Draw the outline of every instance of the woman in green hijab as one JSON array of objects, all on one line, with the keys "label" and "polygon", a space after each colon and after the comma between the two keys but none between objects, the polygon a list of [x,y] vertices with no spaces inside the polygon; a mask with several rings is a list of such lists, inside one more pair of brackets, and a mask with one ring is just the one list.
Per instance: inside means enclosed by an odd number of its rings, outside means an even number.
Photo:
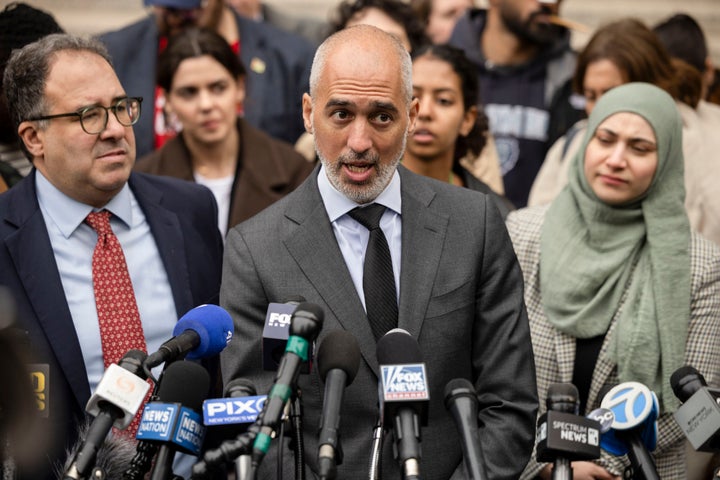
[{"label": "woman in green hijab", "polygon": [[[522,209],[509,215],[507,225],[524,274],[526,303],[529,315],[537,375],[538,391],[542,414],[549,384],[566,381],[578,386],[582,415],[600,407],[602,387],[635,380],[654,390],[659,400],[658,445],[654,455],[658,472],[663,479],[685,479],[684,438],[671,415],[679,405],[668,382],[673,372],[683,365],[692,365],[702,373],[711,386],[720,386],[720,248],[691,232],[684,206],[682,124],[673,99],[660,88],[644,83],[630,83],[615,88],[603,95],[590,115],[584,144],[570,166],[568,185],[551,205]],[[620,477],[628,463],[624,457],[613,457],[604,452],[597,462],[573,462],[574,479]],[[552,467],[531,460],[522,478],[550,478]]]}]

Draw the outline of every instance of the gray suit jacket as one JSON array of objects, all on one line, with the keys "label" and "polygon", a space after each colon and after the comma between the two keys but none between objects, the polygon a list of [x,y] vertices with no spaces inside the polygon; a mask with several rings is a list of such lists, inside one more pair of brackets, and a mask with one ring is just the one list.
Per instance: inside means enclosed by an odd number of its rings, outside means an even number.
[{"label": "gray suit jacket", "polygon": [[[537,402],[534,368],[527,317],[523,301],[522,276],[502,219],[485,195],[421,177],[399,166],[402,189],[402,251],[398,326],[408,331],[418,342],[426,365],[431,398],[428,425],[422,429],[422,479],[451,479],[463,459],[455,425],[442,403],[446,382],[461,376],[472,381],[480,397],[481,443],[492,479],[516,479],[527,462],[532,449]],[[338,470],[338,479],[362,479],[368,476],[372,431],[377,415],[378,368],[375,339],[337,243],[318,190],[316,170],[297,190],[250,220],[231,230],[227,238],[220,303],[234,316],[236,335],[221,357],[224,381],[240,377],[254,381],[258,391],[266,394],[273,382],[273,372],[262,372],[262,331],[268,303],[299,295],[323,308],[326,317],[318,342],[332,329],[345,329],[357,338],[362,356],[359,372],[353,383],[346,389],[340,431],[345,458]],[[305,426],[305,462],[316,472],[317,437],[324,390],[315,366],[310,374],[300,376]],[[392,435],[387,435],[383,453],[383,476],[399,479],[400,471],[392,455]],[[274,459],[265,458],[265,476],[272,479]]]},{"label": "gray suit jacket", "polygon": [[[572,381],[577,339],[554,328],[548,321],[543,309],[539,277],[541,231],[548,205],[518,210],[509,215],[507,225],[525,277],[526,285],[525,298],[531,324],[531,331],[537,371],[538,394],[541,399],[546,398],[549,384]],[[691,288],[691,310],[684,364],[693,366],[701,372],[710,386],[720,387],[720,247],[693,233],[690,246]],[[686,476],[684,436],[670,412],[665,412],[658,417],[658,443],[653,455],[659,475],[662,479],[683,480]],[[589,392],[585,414],[599,407],[602,400],[600,393],[604,386],[619,384],[616,365],[610,355],[612,334],[617,324],[617,314],[622,310],[624,296],[606,335],[595,366]],[[614,457],[603,450],[601,460],[595,461],[615,475],[620,475],[629,463],[627,457]],[[537,462],[533,456],[521,478],[531,480],[546,465]],[[544,401],[539,413],[545,413]]]}]

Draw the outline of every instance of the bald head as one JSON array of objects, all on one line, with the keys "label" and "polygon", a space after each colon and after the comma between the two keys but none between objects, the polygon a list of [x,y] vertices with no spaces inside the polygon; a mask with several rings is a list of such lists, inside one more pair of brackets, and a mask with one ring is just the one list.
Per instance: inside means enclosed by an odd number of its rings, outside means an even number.
[{"label": "bald head", "polygon": [[310,77],[310,96],[314,98],[321,78],[332,58],[340,58],[353,59],[356,66],[363,68],[374,65],[386,67],[388,61],[395,63],[393,70],[400,72],[402,89],[402,95],[408,106],[412,98],[412,63],[409,53],[397,38],[375,27],[368,25],[357,25],[337,32],[325,40],[317,49],[313,62]]}]

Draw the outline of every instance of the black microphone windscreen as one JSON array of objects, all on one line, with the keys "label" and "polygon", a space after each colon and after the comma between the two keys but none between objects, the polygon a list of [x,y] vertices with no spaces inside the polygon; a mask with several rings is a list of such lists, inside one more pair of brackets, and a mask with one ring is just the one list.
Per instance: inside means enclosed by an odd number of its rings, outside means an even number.
[{"label": "black microphone windscreen", "polygon": [[254,385],[251,381],[244,378],[235,378],[227,383],[224,390],[224,397],[237,397],[254,396],[257,394],[256,389]]},{"label": "black microphone windscreen", "polygon": [[579,409],[579,393],[577,387],[571,383],[554,383],[548,386],[546,405],[548,410],[574,414],[578,415]]},{"label": "black microphone windscreen", "polygon": [[445,397],[445,404],[447,408],[453,399],[462,396],[467,396],[477,402],[476,392],[473,385],[469,380],[462,378],[456,378],[449,381],[446,385],[444,393]]},{"label": "black microphone windscreen", "polygon": [[351,384],[355,377],[359,368],[360,358],[360,352],[358,343],[355,337],[350,333],[344,330],[337,329],[328,333],[321,343],[318,348],[316,360],[320,377],[324,382],[329,371],[333,369],[339,369],[345,372],[347,376],[346,382],[346,386]]},{"label": "black microphone windscreen", "polygon": [[297,304],[296,305],[301,303],[306,302],[306,300],[303,296],[299,295],[291,295],[289,296],[284,298],[281,302],[282,303]]},{"label": "black microphone windscreen", "polygon": [[397,328],[388,332],[379,339],[377,345],[377,360],[380,365],[387,365],[417,363],[422,363],[422,356],[417,341],[405,330]]},{"label": "black microphone windscreen", "polygon": [[[98,450],[94,464],[94,468],[99,469],[104,475],[102,478],[106,480],[120,480],[124,478],[124,473],[129,466],[136,452],[136,446],[135,442],[120,435],[111,434],[107,436],[105,440]],[[78,436],[79,440],[67,454],[65,463],[61,471],[56,472],[56,478],[66,478],[64,474],[75,460],[78,450],[86,440],[89,429],[92,422],[88,418],[79,428]],[[87,478],[95,478],[97,477],[91,476]],[[98,474],[97,478],[101,478]]]},{"label": "black microphone windscreen", "polygon": [[315,317],[321,324],[324,319],[324,310],[318,305],[314,303],[308,302],[300,302],[297,306],[294,314],[301,316],[310,316]]},{"label": "black microphone windscreen", "polygon": [[708,385],[703,375],[698,370],[691,366],[686,365],[679,368],[671,375],[670,381],[671,387],[676,397],[684,404],[696,391]]},{"label": "black microphone windscreen", "polygon": [[613,388],[618,385],[616,384],[612,385],[604,385],[599,391],[598,396],[597,398],[601,401],[605,398],[612,388]]},{"label": "black microphone windscreen", "polygon": [[127,352],[120,361],[118,365],[136,376],[145,380],[147,379],[147,375],[143,367],[143,364],[148,356],[146,353],[136,349],[132,349]]},{"label": "black microphone windscreen", "polygon": [[179,403],[184,406],[197,411],[202,411],[202,403],[207,397],[210,385],[210,379],[207,370],[202,366],[191,361],[176,361],[167,366],[164,371],[158,389],[159,402],[170,403]]}]

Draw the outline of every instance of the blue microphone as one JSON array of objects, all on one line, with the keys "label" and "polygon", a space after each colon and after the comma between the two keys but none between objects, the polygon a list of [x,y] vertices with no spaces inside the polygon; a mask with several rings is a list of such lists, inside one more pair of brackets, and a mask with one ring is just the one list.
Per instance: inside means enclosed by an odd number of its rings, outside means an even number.
[{"label": "blue microphone", "polygon": [[202,423],[202,418],[199,412],[210,388],[210,377],[205,368],[194,362],[183,361],[172,363],[165,368],[158,390],[159,401],[149,403],[145,406],[136,437],[139,440],[161,444],[151,475],[152,480],[166,479],[172,471],[172,463],[176,450],[193,455],[199,455],[206,430]]},{"label": "blue microphone", "polygon": [[657,397],[649,388],[639,382],[625,382],[611,388],[603,397],[601,407],[610,410],[614,416],[611,430],[602,436],[601,447],[613,455],[619,456],[627,454],[634,472],[634,478],[641,480],[660,480],[654,461],[649,452],[655,450],[657,442],[657,420],[659,409]]},{"label": "blue microphone", "polygon": [[207,304],[193,308],[178,320],[173,331],[174,337],[162,344],[158,350],[148,356],[144,364],[146,368],[151,369],[163,363],[183,358],[192,359],[204,358],[217,354],[225,348],[232,338],[234,327],[232,319],[227,311],[217,305]]},{"label": "blue microphone", "polygon": [[206,400],[203,404],[203,420],[205,425],[218,430],[217,437],[224,439],[217,448],[205,451],[202,457],[192,468],[192,479],[208,479],[215,478],[221,474],[220,466],[235,460],[236,480],[246,480],[252,477],[252,465],[249,453],[255,433],[247,434],[248,430],[256,421],[263,409],[267,395],[256,395],[255,386],[248,380],[241,378],[237,378],[227,383],[225,390],[225,398]]}]

